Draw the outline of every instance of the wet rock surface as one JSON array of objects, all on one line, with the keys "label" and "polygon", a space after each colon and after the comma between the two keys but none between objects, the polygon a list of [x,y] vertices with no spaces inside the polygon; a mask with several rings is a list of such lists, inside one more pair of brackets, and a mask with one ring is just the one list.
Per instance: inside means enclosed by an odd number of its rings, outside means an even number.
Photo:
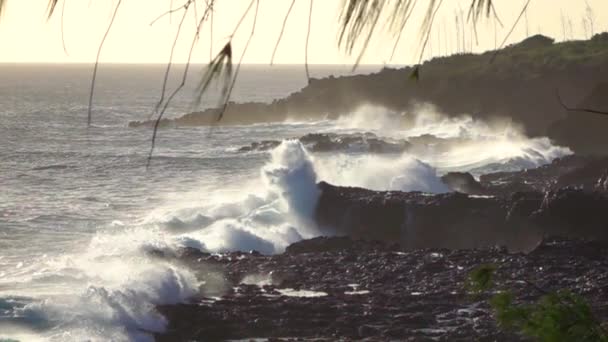
[{"label": "wet rock surface", "polygon": [[474,248],[499,244],[507,246],[511,250],[526,251],[534,248],[543,236],[562,236],[595,239],[608,239],[608,193],[605,189],[608,170],[608,158],[601,159],[572,156],[556,160],[552,163],[538,168],[516,172],[504,172],[480,176],[480,183],[467,173],[452,173],[443,177],[443,181],[454,190],[468,193],[427,194],[418,192],[376,191],[351,187],[339,187],[323,182],[318,183],[320,194],[316,211],[316,223],[325,231],[357,238],[399,242],[402,247],[411,249],[435,247],[450,248]]},{"label": "wet rock surface", "polygon": [[[498,287],[511,289],[521,302],[533,302],[546,291],[568,289],[583,296],[591,305],[596,316],[602,321],[608,320],[608,197],[606,190],[608,159],[573,157],[559,159],[550,164],[536,169],[485,175],[478,182],[467,174],[451,174],[445,182],[475,195],[457,192],[433,195],[419,192],[377,191],[319,183],[320,195],[315,218],[322,231],[342,237],[321,237],[292,244],[280,255],[266,256],[253,251],[248,253],[208,254],[192,248],[185,248],[177,253],[151,252],[151,256],[172,260],[191,268],[202,282],[199,295],[189,303],[157,307],[169,322],[168,331],[155,337],[160,341],[192,340],[197,341],[258,338],[297,340],[336,340],[473,341],[523,341],[523,337],[497,327],[485,295],[476,298],[466,291],[464,284],[469,271],[482,264],[496,264]],[[567,238],[546,238],[559,235]]]},{"label": "wet rock surface", "polygon": [[551,163],[537,168],[514,172],[501,172],[488,174],[480,176],[480,182],[487,192],[497,195],[502,195],[509,194],[520,191],[538,191],[543,192],[567,187],[579,189],[587,191],[606,191],[606,175],[608,175],[608,157],[587,157],[574,155],[558,158]]},{"label": "wet rock surface", "polygon": [[[341,151],[345,152],[349,151],[375,153],[400,153],[405,151],[412,145],[404,140],[385,138],[381,138],[373,133],[367,132],[365,133],[351,133],[347,134],[333,133],[311,133],[298,138],[311,152],[328,152]],[[282,141],[274,140],[254,142],[249,145],[239,148],[237,152],[267,151],[272,149],[279,145]]]},{"label": "wet rock surface", "polygon": [[192,340],[197,341],[255,338],[281,338],[295,340],[360,340],[449,341],[521,341],[522,337],[497,327],[485,295],[476,298],[466,291],[464,284],[468,273],[480,264],[496,264],[498,286],[511,289],[519,300],[530,303],[543,295],[526,281],[546,291],[569,289],[585,297],[600,320],[605,321],[608,317],[608,249],[604,243],[557,239],[547,239],[530,254],[510,254],[503,248],[491,248],[462,250],[428,249],[403,252],[395,250],[394,245],[341,238],[317,238],[293,244],[283,255],[266,256],[255,253],[236,253],[212,255],[190,250],[176,258],[196,271],[201,279],[209,279],[201,288],[200,295],[189,303],[158,307],[169,321],[168,331],[156,336],[158,341]]},{"label": "wet rock surface", "polygon": [[441,177],[442,182],[448,186],[451,191],[463,193],[473,195],[485,195],[489,193],[489,190],[476,180],[470,173],[466,172],[449,172]]}]

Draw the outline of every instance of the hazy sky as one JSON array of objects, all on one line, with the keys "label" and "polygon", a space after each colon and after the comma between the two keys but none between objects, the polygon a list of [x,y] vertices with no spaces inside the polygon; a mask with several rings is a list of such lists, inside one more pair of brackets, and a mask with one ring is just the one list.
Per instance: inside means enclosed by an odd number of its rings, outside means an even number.
[{"label": "hazy sky", "polygon": [[[64,17],[64,31],[67,54],[63,50],[61,38],[61,3],[53,19],[47,21],[45,15],[48,0],[7,0],[7,5],[0,21],[0,62],[55,62],[66,63],[94,61],[98,46],[110,19],[116,0],[68,0]],[[166,63],[182,12],[166,17],[151,26],[151,21],[169,9],[170,0],[124,0],[101,56],[101,62],[126,63]],[[528,12],[527,31],[525,20],[519,24],[509,42],[519,41],[529,35],[540,33],[563,40],[562,13],[566,23],[566,38],[585,38],[583,19],[585,12],[585,0],[533,0]],[[350,64],[354,60],[337,47],[338,13],[343,0],[316,0],[314,4],[313,23],[310,40],[309,62],[324,64]],[[269,63],[290,0],[260,0],[259,15],[255,35],[243,60],[247,63]],[[403,36],[394,58],[389,62],[394,36],[383,31],[376,36],[362,62],[373,64],[410,64],[416,62],[420,43],[419,26],[415,24],[425,15],[422,6],[423,1],[419,1],[419,8]],[[297,0],[275,59],[275,63],[303,63],[309,0]],[[465,14],[470,0],[446,0],[437,15],[426,57],[456,50],[455,14],[461,7]],[[225,44],[235,25],[244,12],[251,0],[218,0],[214,21],[214,52]],[[502,40],[524,4],[526,0],[499,0],[494,2],[505,27],[497,29],[496,36],[498,41]],[[175,51],[175,61],[185,62],[195,25],[194,11],[186,17],[182,30],[182,34]],[[587,0],[594,11],[594,32],[608,31],[608,0]],[[494,24],[484,19],[479,27],[479,44],[473,43],[473,51],[481,51],[494,48],[495,40]],[[239,57],[250,32],[253,16],[252,10],[234,38],[235,55]],[[209,60],[209,27],[206,26],[195,52],[193,62],[204,63]],[[466,38],[470,46],[471,33],[467,27]],[[204,1],[199,0],[199,16],[202,11]],[[181,1],[173,0],[175,6]]]}]

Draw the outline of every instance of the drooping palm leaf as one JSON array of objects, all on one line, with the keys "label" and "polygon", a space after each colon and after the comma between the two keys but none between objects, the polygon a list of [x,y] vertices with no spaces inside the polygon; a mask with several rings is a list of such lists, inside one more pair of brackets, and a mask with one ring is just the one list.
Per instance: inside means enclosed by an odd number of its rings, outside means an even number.
[{"label": "drooping palm leaf", "polygon": [[60,0],[49,0],[48,9],[47,8],[48,14],[48,18],[50,18],[53,14],[56,7],[59,1]]}]

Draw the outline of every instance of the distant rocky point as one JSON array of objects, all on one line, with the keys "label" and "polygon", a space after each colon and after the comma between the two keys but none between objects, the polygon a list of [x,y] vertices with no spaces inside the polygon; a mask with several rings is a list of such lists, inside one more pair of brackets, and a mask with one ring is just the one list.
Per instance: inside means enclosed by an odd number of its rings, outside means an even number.
[{"label": "distant rocky point", "polygon": [[[604,148],[608,143],[608,118],[588,113],[566,113],[556,98],[556,89],[560,91],[564,100],[573,106],[580,104],[592,104],[599,109],[608,110],[608,88],[605,84],[608,79],[608,33],[601,33],[589,40],[554,43],[551,38],[537,35],[496,52],[491,51],[481,54],[460,54],[435,58],[422,64],[418,83],[410,80],[411,67],[397,69],[387,68],[373,74],[312,79],[309,85],[283,99],[277,99],[271,103],[229,103],[223,118],[218,122],[219,109],[212,109],[191,113],[175,119],[162,119],[159,127],[247,124],[285,120],[289,118],[306,119],[337,118],[367,104],[383,106],[394,111],[404,111],[417,103],[432,103],[442,112],[448,115],[470,114],[477,119],[492,119],[498,117],[508,117],[522,125],[530,136],[549,136],[559,144],[568,146],[578,153],[604,154]],[[129,122],[129,127],[152,126],[153,121]]]}]

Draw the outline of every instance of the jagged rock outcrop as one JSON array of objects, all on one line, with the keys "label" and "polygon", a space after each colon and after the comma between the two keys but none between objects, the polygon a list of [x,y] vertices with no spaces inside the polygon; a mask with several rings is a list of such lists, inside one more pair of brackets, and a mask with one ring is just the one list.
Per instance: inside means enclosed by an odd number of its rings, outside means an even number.
[{"label": "jagged rock outcrop", "polygon": [[463,193],[427,194],[418,192],[376,191],[359,188],[333,186],[324,182],[317,184],[321,193],[316,210],[316,222],[324,229],[328,229],[338,235],[350,236],[355,238],[398,242],[406,249],[434,247],[455,248],[474,248],[482,246],[504,245],[514,250],[529,250],[544,236],[551,235],[608,240],[608,193],[605,189],[608,160],[570,156],[536,169],[482,176],[480,184],[463,175],[452,176],[448,178],[472,182],[480,194],[471,196]]},{"label": "jagged rock outcrop", "polygon": [[[412,145],[405,140],[385,138],[381,138],[370,132],[364,133],[310,133],[298,138],[311,152],[330,152],[337,151],[348,152],[346,151],[377,153],[400,153],[405,151]],[[281,141],[275,140],[266,140],[259,142],[253,142],[248,146],[244,146],[238,149],[238,152],[265,151],[272,149],[279,145]]]},{"label": "jagged rock outcrop", "polygon": [[483,175],[480,176],[480,183],[488,193],[496,195],[509,194],[520,191],[534,191],[543,192],[568,187],[592,191],[605,191],[606,174],[608,173],[608,158],[598,158],[573,155],[555,159],[552,163],[533,169],[529,169],[513,172],[500,172]]},{"label": "jagged rock outcrop", "polygon": [[539,240],[542,234],[529,218],[533,211],[541,207],[542,197],[534,193],[524,194],[524,199],[536,205],[520,206],[518,210],[512,210],[513,204],[521,202],[508,198],[471,196],[459,193],[451,193],[432,195],[419,192],[375,191],[360,188],[338,187],[322,182],[318,184],[321,194],[317,205],[316,218],[317,223],[323,230],[360,239],[380,240],[397,243],[407,249],[436,247],[443,248],[473,248],[485,246],[504,245],[517,250],[529,248],[530,240]]}]

